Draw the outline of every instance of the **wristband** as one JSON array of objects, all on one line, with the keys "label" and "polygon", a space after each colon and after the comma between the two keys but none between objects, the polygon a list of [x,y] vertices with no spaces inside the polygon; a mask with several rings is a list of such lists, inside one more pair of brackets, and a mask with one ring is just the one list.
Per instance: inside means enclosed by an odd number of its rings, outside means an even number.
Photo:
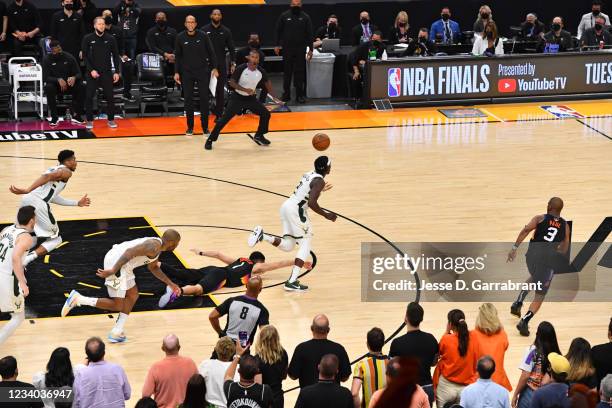
[{"label": "wristband", "polygon": [[518,249],[518,245],[514,244],[512,247],[513,250],[517,250]]}]

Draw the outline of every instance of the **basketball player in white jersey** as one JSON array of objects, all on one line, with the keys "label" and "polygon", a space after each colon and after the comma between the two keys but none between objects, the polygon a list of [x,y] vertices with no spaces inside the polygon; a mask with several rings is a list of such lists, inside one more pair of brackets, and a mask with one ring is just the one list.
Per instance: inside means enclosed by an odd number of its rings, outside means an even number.
[{"label": "basketball player in white jersey", "polygon": [[306,259],[310,252],[313,233],[311,223],[308,214],[309,207],[316,213],[333,222],[337,219],[337,215],[332,212],[326,211],[319,206],[318,201],[321,192],[329,190],[332,186],[324,181],[324,177],[331,172],[331,160],[326,156],[319,156],[314,163],[315,170],[304,174],[292,195],[283,203],[280,209],[281,220],[283,225],[283,235],[281,239],[264,233],[263,228],[259,226],[255,227],[248,240],[249,246],[253,247],[260,241],[264,240],[284,251],[291,251],[298,242],[299,247],[289,280],[285,282],[284,288],[288,291],[305,291],[309,288],[298,281],[298,277]]},{"label": "basketball player in white jersey", "polygon": [[47,170],[26,189],[10,185],[10,192],[19,195],[26,195],[22,198],[21,206],[32,205],[36,210],[36,224],[34,228],[34,232],[38,240],[44,241],[35,250],[28,253],[24,261],[24,266],[50,252],[62,243],[57,222],[51,211],[50,203],[66,206],[77,206],[82,207],[90,205],[90,200],[86,193],[79,201],[66,199],[60,196],[72,174],[76,170],[77,164],[74,152],[70,150],[61,150],[58,155],[59,165],[52,167]]},{"label": "basketball player in white jersey", "polygon": [[113,343],[125,342],[127,338],[123,332],[124,326],[128,316],[137,300],[139,295],[135,280],[134,269],[146,265],[151,273],[158,279],[163,282],[178,294],[181,289],[169,279],[160,268],[157,261],[161,252],[166,251],[174,251],[180,242],[180,234],[172,228],[165,231],[161,238],[157,237],[149,237],[141,238],[116,244],[107,253],[104,259],[104,269],[98,269],[96,275],[104,279],[110,298],[96,298],[83,296],[75,290],[71,291],[61,311],[61,316],[65,317],[75,306],[89,306],[104,310],[120,312],[116,322],[107,338]]},{"label": "basketball player in white jersey", "polygon": [[25,319],[25,298],[29,294],[23,261],[34,240],[30,234],[33,230],[36,220],[34,206],[24,206],[19,209],[17,216],[17,223],[3,229],[0,233],[0,312],[11,313],[11,320],[0,329],[0,345],[4,343],[9,337]]}]

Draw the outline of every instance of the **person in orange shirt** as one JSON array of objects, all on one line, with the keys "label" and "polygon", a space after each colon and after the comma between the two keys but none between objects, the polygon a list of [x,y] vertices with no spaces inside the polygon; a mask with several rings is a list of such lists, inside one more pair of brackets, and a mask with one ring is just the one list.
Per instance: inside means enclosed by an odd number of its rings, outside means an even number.
[{"label": "person in orange shirt", "polygon": [[485,355],[491,356],[495,362],[495,370],[492,376],[492,381],[504,387],[509,391],[513,390],[504,368],[504,359],[505,353],[509,345],[508,337],[499,319],[497,310],[493,304],[489,303],[484,303],[479,308],[479,313],[476,320],[476,328],[472,332],[472,336],[477,339],[478,349],[477,357],[479,358]]},{"label": "person in orange shirt", "polygon": [[179,355],[180,345],[178,337],[173,334],[169,334],[163,339],[162,350],[167,354],[165,358],[153,364],[150,368],[145,380],[142,393],[142,397],[154,397],[158,407],[162,408],[166,407],[171,408],[175,407],[183,401],[189,380],[193,375],[198,373],[196,364],[191,358],[185,357]]},{"label": "person in orange shirt", "polygon": [[477,340],[468,329],[464,312],[458,309],[453,309],[448,314],[447,331],[440,341],[439,350],[440,357],[434,372],[434,386],[436,394],[436,402],[438,407],[444,407],[448,402],[458,404],[460,401],[460,396],[462,389],[476,380],[477,349],[478,350]]}]

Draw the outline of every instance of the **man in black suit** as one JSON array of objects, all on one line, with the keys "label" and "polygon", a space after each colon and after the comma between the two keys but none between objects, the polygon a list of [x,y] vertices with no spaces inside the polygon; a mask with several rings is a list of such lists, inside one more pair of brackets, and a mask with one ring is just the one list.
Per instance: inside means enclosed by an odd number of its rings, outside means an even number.
[{"label": "man in black suit", "polygon": [[520,24],[521,30],[521,37],[525,39],[539,40],[544,35],[545,29],[545,25],[539,21],[535,13],[529,13],[526,17],[526,21]]},{"label": "man in black suit", "polygon": [[369,13],[366,11],[362,11],[360,14],[360,23],[356,25],[352,28],[351,37],[351,45],[356,46],[362,43],[370,41],[371,37],[374,32],[379,31],[378,27],[371,23]]},{"label": "man in black suit", "polygon": [[337,16],[335,14],[331,14],[328,18],[326,24],[318,28],[315,34],[315,38],[314,47],[316,48],[320,47],[323,39],[341,39],[341,30],[339,25]]},{"label": "man in black suit", "polygon": [[318,366],[319,376],[318,383],[302,388],[296,402],[295,408],[317,408],[321,407],[348,408],[353,408],[354,404],[351,392],[346,388],[338,384],[335,379],[339,369],[339,361],[337,356],[333,354],[327,354],[322,357]]}]

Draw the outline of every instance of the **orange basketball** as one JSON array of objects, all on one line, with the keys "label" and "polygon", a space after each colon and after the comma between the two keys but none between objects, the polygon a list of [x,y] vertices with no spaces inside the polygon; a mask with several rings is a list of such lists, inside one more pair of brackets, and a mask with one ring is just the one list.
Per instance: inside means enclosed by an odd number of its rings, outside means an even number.
[{"label": "orange basketball", "polygon": [[330,143],[330,139],[328,135],[323,133],[317,133],[313,138],[312,140],[312,144],[315,149],[319,151],[323,151],[327,149],[329,147]]}]

